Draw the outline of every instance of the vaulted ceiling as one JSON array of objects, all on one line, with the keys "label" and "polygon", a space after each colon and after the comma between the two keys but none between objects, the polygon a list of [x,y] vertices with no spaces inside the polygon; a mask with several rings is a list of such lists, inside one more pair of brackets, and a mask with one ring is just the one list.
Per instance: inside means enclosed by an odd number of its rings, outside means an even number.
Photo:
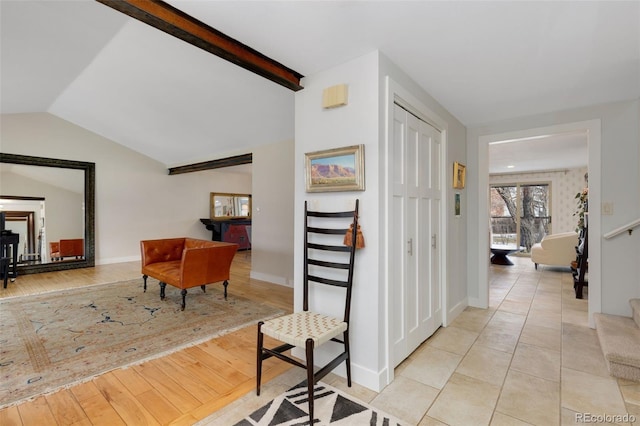
[{"label": "vaulted ceiling", "polygon": [[[311,75],[377,49],[387,56],[467,126],[524,116],[640,97],[640,2],[561,2],[309,1],[206,1],[170,0],[171,5],[304,75]],[[258,145],[294,139],[294,92],[92,0],[63,1],[49,0],[22,1],[0,0],[0,4],[1,66],[0,111],[4,113],[49,112],[171,166],[207,160],[245,152]]]}]

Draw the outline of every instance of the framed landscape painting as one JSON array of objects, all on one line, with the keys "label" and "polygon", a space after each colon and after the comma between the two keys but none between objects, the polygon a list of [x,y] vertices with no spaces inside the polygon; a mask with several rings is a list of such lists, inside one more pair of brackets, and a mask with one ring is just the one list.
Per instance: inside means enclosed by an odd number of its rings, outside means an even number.
[{"label": "framed landscape painting", "polygon": [[466,166],[458,162],[454,162],[453,179],[453,188],[458,189],[465,189],[466,171]]},{"label": "framed landscape painting", "polygon": [[305,155],[306,192],[353,191],[362,191],[365,189],[364,180],[364,145],[356,145],[347,147],[307,153]]}]

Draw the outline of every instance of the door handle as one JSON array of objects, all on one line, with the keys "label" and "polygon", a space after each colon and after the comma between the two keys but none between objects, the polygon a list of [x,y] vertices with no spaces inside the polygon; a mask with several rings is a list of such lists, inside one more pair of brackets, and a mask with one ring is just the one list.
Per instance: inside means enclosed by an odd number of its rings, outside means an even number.
[{"label": "door handle", "polygon": [[411,238],[407,241],[408,245],[408,254],[412,256],[413,254],[413,239]]},{"label": "door handle", "polygon": [[432,248],[435,249],[436,249],[437,245],[437,236],[438,235],[434,234],[432,236]]}]

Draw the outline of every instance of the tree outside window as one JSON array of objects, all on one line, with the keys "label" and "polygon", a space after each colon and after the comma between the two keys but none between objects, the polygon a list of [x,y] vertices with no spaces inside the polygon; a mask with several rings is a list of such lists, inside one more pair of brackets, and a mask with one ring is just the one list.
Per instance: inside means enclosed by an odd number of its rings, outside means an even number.
[{"label": "tree outside window", "polygon": [[551,219],[550,214],[550,195],[549,184],[514,184],[510,185],[496,185],[491,188],[491,218],[493,239],[491,245],[507,245],[519,247],[522,252],[529,253],[533,244],[540,242],[543,236],[550,232]]}]

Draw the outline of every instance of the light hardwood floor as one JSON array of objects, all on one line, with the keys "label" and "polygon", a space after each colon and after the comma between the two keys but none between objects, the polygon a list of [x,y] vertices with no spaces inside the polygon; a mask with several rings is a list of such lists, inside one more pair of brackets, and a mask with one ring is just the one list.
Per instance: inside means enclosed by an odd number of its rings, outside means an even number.
[{"label": "light hardwood floor", "polygon": [[[0,425],[156,425],[160,424],[191,425],[255,389],[256,326],[251,326],[218,338],[130,368],[111,371],[88,382],[0,410]],[[0,289],[0,298],[33,294],[87,285],[141,278],[139,261],[83,269],[21,276],[6,289]],[[229,287],[229,293],[260,301],[291,313],[293,304],[293,289],[248,278],[251,265],[250,253],[239,252],[233,262]],[[291,365],[272,359],[264,362],[262,379],[265,383],[289,369]]]}]

